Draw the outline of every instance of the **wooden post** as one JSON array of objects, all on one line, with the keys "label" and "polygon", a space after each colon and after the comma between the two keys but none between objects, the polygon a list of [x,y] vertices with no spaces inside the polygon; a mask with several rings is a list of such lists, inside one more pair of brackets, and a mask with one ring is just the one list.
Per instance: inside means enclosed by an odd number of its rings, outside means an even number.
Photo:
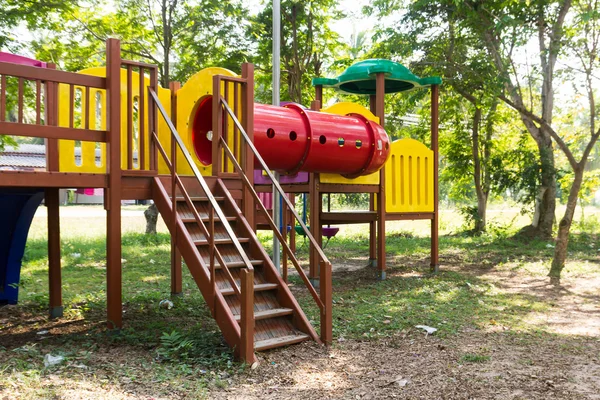
[{"label": "wooden post", "polygon": [[318,101],[321,106],[323,103],[323,86],[321,85],[316,85],[315,88],[315,101]]},{"label": "wooden post", "polygon": [[[369,223],[369,257],[368,266],[373,267],[377,267],[377,221],[375,220]],[[370,111],[375,115],[377,115],[376,104],[376,95],[370,95]],[[371,212],[375,211],[375,199],[376,197],[374,193],[369,194],[369,209]]]},{"label": "wooden post", "polygon": [[[379,191],[376,198],[377,200],[377,260],[378,278],[382,280],[386,279],[386,272],[385,225],[386,221],[385,202],[385,165],[380,169],[379,176],[380,181],[379,186]],[[376,78],[376,97],[375,102],[376,114],[379,118],[381,127],[385,127],[385,77],[384,73],[377,73]]]},{"label": "wooden post", "polygon": [[120,142],[121,107],[120,91],[121,87],[120,70],[121,63],[120,52],[120,42],[116,39],[108,39],[106,45],[106,68],[108,104],[107,111],[107,125],[108,129],[107,146],[107,158],[108,188],[105,192],[105,205],[107,213],[107,324],[109,329],[118,329],[122,327],[122,287],[121,264],[121,150]]},{"label": "wooden post", "polygon": [[[322,248],[322,231],[320,225],[320,215],[322,206],[320,188],[319,184],[320,176],[318,173],[310,173],[309,178],[309,206],[310,214],[308,227],[310,230],[318,246]],[[309,241],[309,278],[313,286],[317,287],[319,283],[318,278],[319,270],[318,266],[320,261],[317,249],[312,246]],[[316,111],[320,110],[320,102],[315,100],[311,104],[311,110]]]},{"label": "wooden post", "polygon": [[221,78],[216,74],[213,78],[212,119],[212,176],[218,177],[221,170],[221,153],[219,144],[220,136],[225,133],[222,132],[222,110],[220,98],[221,98]]},{"label": "wooden post", "polygon": [[[242,124],[250,140],[253,141],[254,125],[254,68],[253,64],[247,63],[242,64],[242,78],[246,80],[245,84],[242,87]],[[252,230],[256,232],[255,217],[255,202],[250,190],[245,184],[242,191],[242,212],[246,219]],[[242,140],[242,150],[240,152],[242,157],[241,164],[248,179],[253,186],[254,180],[254,154],[250,149]]]},{"label": "wooden post", "polygon": [[434,163],[433,167],[434,171],[434,209],[433,218],[431,221],[431,262],[430,267],[432,272],[437,273],[439,272],[439,239],[438,235],[439,217],[439,155],[438,132],[439,114],[439,85],[432,85],[431,90],[431,146],[434,156]]},{"label": "wooden post", "polygon": [[320,298],[324,305],[323,309],[321,312],[321,339],[325,345],[330,345],[332,342],[332,309],[333,305],[332,296],[332,267],[330,263],[321,260],[320,267]]},{"label": "wooden post", "polygon": [[[63,316],[62,291],[61,262],[60,219],[59,204],[59,188],[45,188],[45,204],[47,209],[48,242],[49,310],[50,318],[58,318]],[[45,82],[45,119],[49,126],[56,126],[58,122],[58,94],[56,82]],[[59,148],[57,139],[45,139],[46,149],[46,171],[59,172]],[[48,64],[46,68],[53,69],[57,67],[53,64]]]},{"label": "wooden post", "polygon": [[[178,149],[175,141],[171,136],[171,157],[173,169],[172,174],[172,202],[173,206],[171,238],[171,296],[182,296],[182,268],[181,255],[177,247],[177,209],[176,205],[177,187],[175,177],[177,173],[177,159]],[[177,92],[181,86],[179,82],[170,82],[171,100],[171,120],[177,128]]]},{"label": "wooden post", "polygon": [[243,269],[240,271],[241,283],[241,299],[240,322],[241,333],[240,346],[240,359],[248,364],[252,364],[254,361],[254,283],[253,270]]},{"label": "wooden post", "polygon": [[45,191],[45,204],[47,208],[48,238],[49,288],[49,308],[50,318],[57,318],[63,316],[62,292],[61,271],[60,217],[59,210],[59,188],[47,188]]}]

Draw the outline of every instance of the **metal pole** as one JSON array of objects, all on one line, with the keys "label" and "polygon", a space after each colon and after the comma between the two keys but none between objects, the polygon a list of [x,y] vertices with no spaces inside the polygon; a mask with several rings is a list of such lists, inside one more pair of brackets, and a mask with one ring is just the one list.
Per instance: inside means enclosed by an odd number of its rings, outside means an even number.
[{"label": "metal pole", "polygon": [[[281,16],[280,5],[280,0],[273,0],[273,49],[272,62],[273,66],[272,97],[272,104],[276,106],[280,105],[280,47],[281,29],[280,20]],[[286,229],[286,227],[281,227],[281,214],[280,197],[279,193],[273,185],[273,218],[277,229]],[[280,273],[281,272],[280,261],[280,244],[275,234],[273,237],[273,263]],[[275,172],[275,179],[279,182],[279,174]]]}]

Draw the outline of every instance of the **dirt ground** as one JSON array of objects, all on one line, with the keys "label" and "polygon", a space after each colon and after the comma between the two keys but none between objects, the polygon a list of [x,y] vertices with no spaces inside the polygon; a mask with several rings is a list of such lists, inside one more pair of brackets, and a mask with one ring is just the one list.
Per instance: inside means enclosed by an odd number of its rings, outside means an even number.
[{"label": "dirt ground", "polygon": [[[225,385],[211,386],[202,395],[182,394],[176,391],[170,396],[156,395],[158,382],[128,382],[127,377],[119,376],[113,371],[98,369],[84,379],[78,378],[66,383],[64,374],[49,375],[41,385],[57,387],[57,399],[172,399],[206,397],[216,399],[383,399],[393,398],[414,399],[600,399],[600,279],[564,279],[561,286],[552,286],[547,279],[516,272],[481,267],[472,269],[468,272],[490,282],[508,292],[533,294],[552,305],[551,311],[529,315],[528,324],[539,324],[552,334],[523,333],[499,325],[486,330],[466,326],[458,334],[442,338],[424,333],[414,328],[398,332],[392,337],[375,341],[365,340],[337,340],[329,350],[310,342],[260,354],[258,366],[240,374],[224,377]],[[106,348],[95,351],[91,364],[106,365],[111,361],[122,359],[123,366],[134,358],[152,363],[152,354],[138,348],[131,353],[115,354],[116,349]],[[19,315],[40,330],[45,327],[53,332],[93,329],[86,322],[80,321],[60,326],[41,317]],[[15,346],[35,339],[35,335],[22,325],[12,332]],[[15,389],[0,386],[0,399],[23,399]],[[465,273],[465,269],[450,263],[443,268]],[[467,354],[482,356],[483,360],[465,360]],[[17,318],[5,309],[4,317]],[[369,272],[349,266],[359,274]]]},{"label": "dirt ground", "polygon": [[[553,305],[552,311],[531,315],[529,323],[542,325],[557,336],[519,333],[500,326],[488,331],[466,328],[457,335],[444,339],[426,335],[415,329],[401,332],[389,339],[377,341],[338,341],[329,351],[310,343],[261,354],[258,368],[234,380],[228,389],[211,392],[210,397],[221,399],[373,399],[394,398],[417,399],[600,399],[600,279],[564,279],[560,287],[551,285],[547,278],[529,276],[522,273],[502,271],[485,268],[475,268],[469,272],[490,281],[508,292],[533,294]],[[479,354],[488,357],[485,362],[468,362],[463,359],[465,354]],[[453,270],[453,265],[446,265],[445,270]]]}]

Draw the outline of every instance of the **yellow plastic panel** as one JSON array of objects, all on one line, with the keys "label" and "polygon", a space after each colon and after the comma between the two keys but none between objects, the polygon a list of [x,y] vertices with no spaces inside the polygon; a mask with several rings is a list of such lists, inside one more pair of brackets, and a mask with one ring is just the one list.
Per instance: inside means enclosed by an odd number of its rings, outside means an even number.
[{"label": "yellow plastic panel", "polygon": [[[320,110],[323,112],[340,115],[356,114],[361,115],[374,122],[379,123],[379,118],[366,108],[356,103],[346,102],[340,102],[326,108]],[[374,185],[379,185],[379,172],[375,172],[375,173],[358,177],[354,179],[349,179],[337,174],[330,174],[328,173],[320,174],[320,182],[333,184]]]},{"label": "yellow plastic panel", "polygon": [[[59,140],[59,167],[62,172],[97,173],[106,173],[106,147],[104,143],[84,142],[78,142],[71,140]],[[106,130],[106,90],[90,88],[89,100],[90,104],[89,113],[89,129],[96,130]],[[127,169],[127,69],[121,69],[121,169]],[[73,115],[73,128],[86,128],[86,114],[83,110],[87,108],[85,92],[85,88],[76,86],[74,90],[75,104]],[[66,127],[70,125],[70,113],[69,106],[71,102],[69,85],[60,84],[59,89],[59,126]],[[140,91],[139,76],[138,72],[132,72],[132,104],[135,110],[133,114],[134,130],[134,151],[137,151],[139,139],[138,128],[138,104]],[[159,87],[158,92],[159,98],[166,111],[170,114],[171,106],[171,100],[170,91]],[[105,67],[97,67],[78,71],[82,74],[104,77],[106,72]],[[149,145],[148,120],[144,117],[144,129],[146,145],[145,168],[149,168]],[[159,136],[162,131],[169,131],[163,117],[158,117],[158,124]],[[144,89],[144,115],[148,116],[148,102],[147,89]],[[76,150],[80,147],[81,154],[80,161],[76,161]],[[133,166],[135,170],[140,169],[139,156]],[[149,79],[145,77],[145,88],[150,84]],[[100,160],[96,161],[96,151],[100,152]]]},{"label": "yellow plastic panel", "polygon": [[[237,77],[238,75],[231,71],[223,68],[215,67],[210,67],[202,70],[193,75],[181,88],[176,94],[177,100],[177,111],[176,128],[197,166],[201,174],[207,176],[212,174],[212,166],[206,166],[199,161],[195,152],[192,139],[192,131],[195,114],[197,109],[203,98],[213,94],[213,76],[218,75]],[[183,175],[192,175],[192,171],[187,162],[183,161],[178,163],[178,174]],[[170,136],[168,132],[159,134],[161,142],[170,147]],[[159,173],[168,173],[167,166],[163,163],[159,163]],[[230,134],[232,134],[233,127],[230,120],[229,126]],[[231,86],[229,92],[231,99],[234,94]],[[181,151],[178,157],[182,157]],[[232,167],[228,170],[232,172]]]},{"label": "yellow plastic panel", "polygon": [[390,213],[411,212],[430,212],[434,211],[433,184],[433,151],[417,140],[411,139],[403,139],[392,142],[390,150],[391,154],[385,166],[386,170],[385,178],[386,182],[386,212]]}]

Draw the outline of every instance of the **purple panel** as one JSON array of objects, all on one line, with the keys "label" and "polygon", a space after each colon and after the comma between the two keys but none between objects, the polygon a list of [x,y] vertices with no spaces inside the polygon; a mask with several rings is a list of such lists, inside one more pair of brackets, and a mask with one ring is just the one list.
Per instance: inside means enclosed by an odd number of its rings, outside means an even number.
[{"label": "purple panel", "polygon": [[9,53],[4,52],[0,52],[0,62],[5,62],[23,65],[46,68],[46,63],[41,61],[36,60],[22,56],[16,55]]},{"label": "purple panel", "polygon": [[[307,183],[309,179],[309,174],[306,172],[299,172],[298,174],[292,175],[280,175],[280,183],[286,184],[303,183]],[[262,170],[254,170],[254,184],[270,184],[272,183],[268,177],[262,175]]]}]

